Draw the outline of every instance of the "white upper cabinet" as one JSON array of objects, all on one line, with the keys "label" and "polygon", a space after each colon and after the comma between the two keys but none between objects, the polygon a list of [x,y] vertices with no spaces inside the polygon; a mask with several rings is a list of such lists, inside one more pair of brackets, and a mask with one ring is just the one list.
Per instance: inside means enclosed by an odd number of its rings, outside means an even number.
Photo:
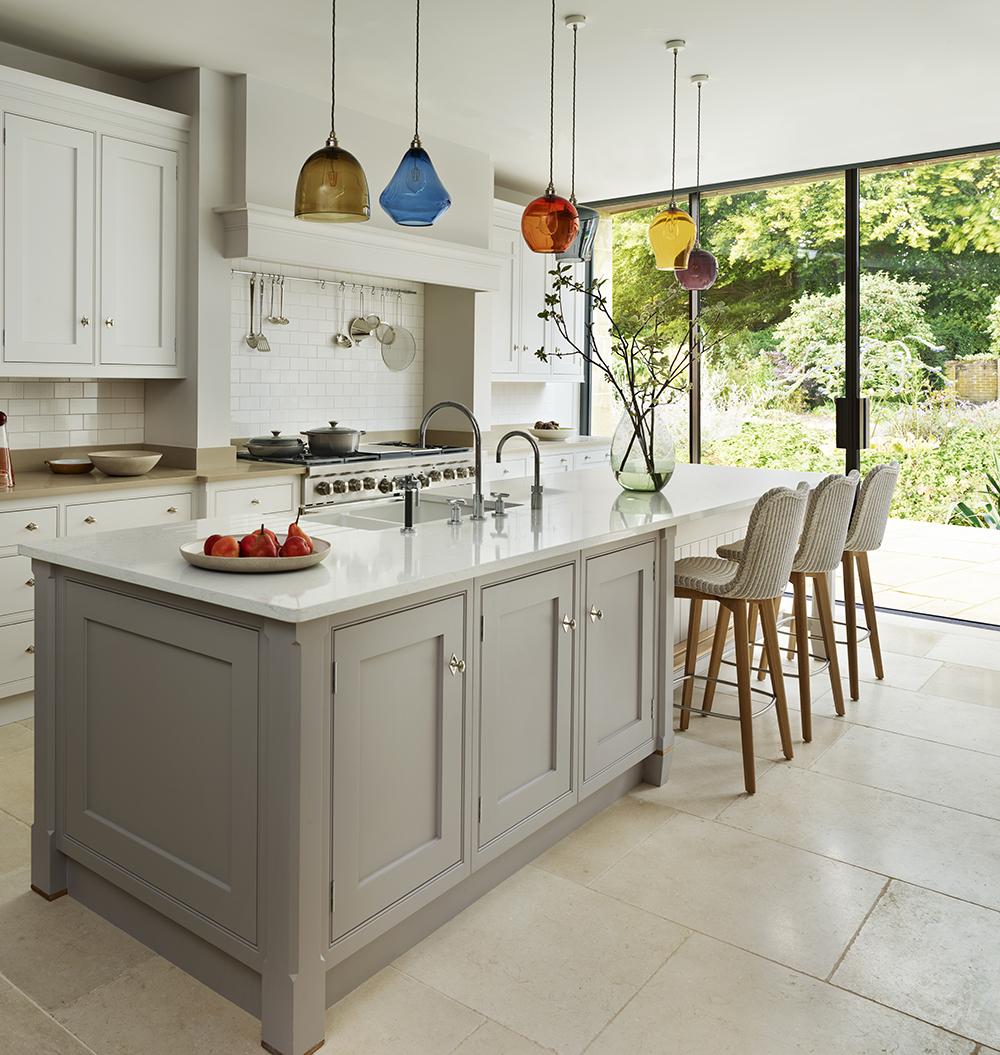
[{"label": "white upper cabinet", "polygon": [[179,191],[185,159],[188,119],[148,106],[0,68],[0,105],[3,109],[3,339],[0,377],[183,377],[177,344],[178,270],[181,225]]}]

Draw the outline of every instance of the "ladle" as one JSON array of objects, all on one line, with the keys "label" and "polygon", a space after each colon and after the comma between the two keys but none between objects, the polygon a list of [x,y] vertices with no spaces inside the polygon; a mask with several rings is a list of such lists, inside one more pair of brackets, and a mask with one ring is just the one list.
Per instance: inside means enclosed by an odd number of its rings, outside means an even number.
[{"label": "ladle", "polygon": [[340,331],[333,335],[332,339],[333,343],[339,347],[348,348],[353,346],[353,342],[349,336],[343,332],[345,309],[345,284],[341,281],[340,288],[341,295],[340,312]]}]

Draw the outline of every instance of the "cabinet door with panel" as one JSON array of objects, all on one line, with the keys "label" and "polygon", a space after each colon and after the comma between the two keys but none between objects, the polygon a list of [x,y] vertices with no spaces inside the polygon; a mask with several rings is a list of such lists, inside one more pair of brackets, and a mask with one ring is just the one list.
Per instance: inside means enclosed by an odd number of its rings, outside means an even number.
[{"label": "cabinet door with panel", "polygon": [[463,864],[466,595],[462,594],[334,630],[335,692],[333,706],[333,858],[334,904],[332,940],[336,940],[415,890]]},{"label": "cabinet door with panel", "polygon": [[572,792],[571,750],[574,644],[576,634],[574,614],[574,566],[568,565],[484,587],[481,592],[482,615],[480,663],[481,685],[479,751],[479,845],[480,849]]},{"label": "cabinet door with panel", "polygon": [[520,368],[520,338],[519,321],[516,317],[520,297],[515,295],[515,286],[519,279],[520,255],[519,241],[521,236],[518,226],[511,222],[497,222],[493,229],[492,248],[506,257],[501,268],[500,291],[493,296],[494,309],[492,323],[492,371],[494,375],[517,375]]},{"label": "cabinet door with panel", "polygon": [[582,622],[584,630],[584,682],[582,692],[584,783],[600,774],[616,775],[610,768],[653,739],[654,664],[654,593],[653,584],[656,543],[651,542],[586,559],[585,567],[585,592]]}]

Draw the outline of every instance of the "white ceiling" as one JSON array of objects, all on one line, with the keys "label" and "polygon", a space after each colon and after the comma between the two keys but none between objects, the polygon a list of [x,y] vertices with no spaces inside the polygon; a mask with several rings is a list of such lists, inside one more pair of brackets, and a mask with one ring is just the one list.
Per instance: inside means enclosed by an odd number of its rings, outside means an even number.
[{"label": "white ceiling", "polygon": [[[998,0],[954,0],[946,6],[924,0],[709,0],[668,6],[661,0],[557,0],[556,189],[569,195],[569,108],[572,34],[562,26],[565,15],[583,12],[588,24],[579,34],[577,197],[582,201],[650,193],[670,186],[670,37],[688,40],[679,58],[678,186],[694,183],[695,95],[689,75],[704,72],[702,177],[708,183],[1000,141],[1000,64],[996,57],[1000,12]],[[330,0],[175,0],[163,5],[137,0],[6,0],[0,8],[0,40],[144,81],[194,65],[255,76],[324,98],[328,95]],[[421,131],[487,151],[494,159],[498,184],[531,193],[543,193],[548,177],[549,0],[422,0]],[[414,0],[341,0],[338,6],[338,104],[407,125],[412,118]],[[364,143],[343,143],[363,160]]]}]

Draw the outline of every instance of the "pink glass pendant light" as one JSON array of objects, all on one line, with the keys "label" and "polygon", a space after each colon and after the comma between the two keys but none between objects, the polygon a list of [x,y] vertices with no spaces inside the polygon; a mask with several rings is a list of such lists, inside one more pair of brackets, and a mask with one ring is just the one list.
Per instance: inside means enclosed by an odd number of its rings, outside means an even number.
[{"label": "pink glass pendant light", "polygon": [[567,249],[575,239],[579,228],[579,220],[576,208],[572,202],[555,194],[553,179],[554,131],[554,75],[555,53],[555,0],[552,0],[551,9],[550,119],[550,178],[546,193],[529,204],[522,215],[521,230],[526,243],[531,250],[538,253],[558,253]]},{"label": "pink glass pendant light", "polygon": [[[699,228],[696,238],[696,248],[691,251],[686,268],[675,272],[678,283],[687,291],[704,291],[710,289],[718,275],[718,262],[711,253],[701,248],[698,242],[700,235],[700,208],[699,210]],[[697,125],[696,176],[696,189],[700,194],[700,151],[701,129],[701,93],[702,83],[708,79],[708,75],[696,74],[691,77],[692,83],[696,84],[698,95]]]},{"label": "pink glass pendant light", "polygon": [[697,233],[695,225],[689,214],[677,207],[675,196],[676,144],[676,103],[677,53],[686,45],[684,40],[671,40],[666,43],[667,50],[673,50],[673,121],[671,198],[669,206],[654,218],[648,229],[648,239],[653,250],[657,270],[677,270],[686,268],[690,254],[695,244]]}]

